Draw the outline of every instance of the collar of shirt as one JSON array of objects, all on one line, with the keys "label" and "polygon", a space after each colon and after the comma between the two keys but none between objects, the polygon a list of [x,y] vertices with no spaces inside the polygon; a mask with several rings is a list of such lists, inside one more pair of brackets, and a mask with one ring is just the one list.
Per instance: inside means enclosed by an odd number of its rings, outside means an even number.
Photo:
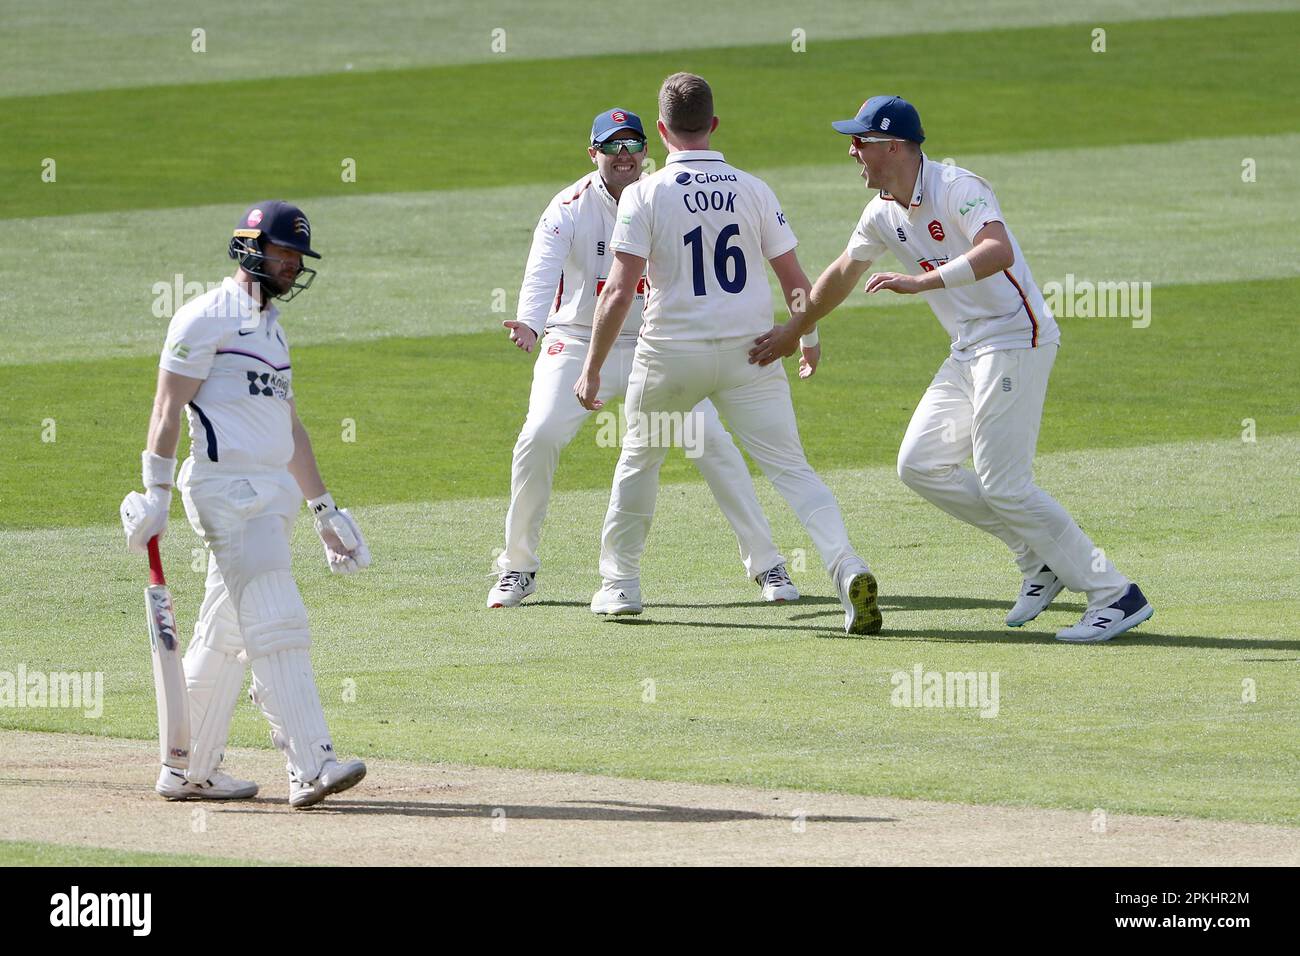
[{"label": "collar of shirt", "polygon": [[232,277],[228,276],[223,279],[223,287],[227,295],[234,298],[238,305],[240,319],[257,315],[259,319],[265,317],[268,327],[275,321],[279,313],[278,308],[274,305],[269,305],[263,310],[252,296],[238,283]]},{"label": "collar of shirt", "polygon": [[699,161],[712,161],[725,162],[722,152],[711,150],[686,150],[671,152],[665,161],[666,164],[678,162]]},{"label": "collar of shirt", "polygon": [[598,171],[593,173],[594,183],[599,194],[603,197],[606,202],[616,208],[619,202],[609,191],[607,186],[604,181],[602,176]]},{"label": "collar of shirt", "polygon": [[[924,197],[924,181],[927,168],[927,156],[922,152],[917,174],[914,191],[909,207],[909,211],[922,204]],[[890,201],[895,201],[893,196],[884,190],[880,191],[881,198]]]}]

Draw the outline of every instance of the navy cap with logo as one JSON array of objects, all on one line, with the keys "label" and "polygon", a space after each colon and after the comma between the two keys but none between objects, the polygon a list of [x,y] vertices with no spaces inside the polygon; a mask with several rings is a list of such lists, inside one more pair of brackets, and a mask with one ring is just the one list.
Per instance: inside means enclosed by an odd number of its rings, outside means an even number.
[{"label": "navy cap with logo", "polygon": [[920,144],[925,138],[918,112],[912,104],[897,96],[879,95],[870,98],[863,104],[855,118],[833,122],[832,127],[842,134],[862,136],[871,133],[883,133]]},{"label": "navy cap with logo", "polygon": [[245,212],[236,226],[235,235],[239,237],[257,239],[293,249],[307,256],[321,258],[319,254],[311,248],[311,228],[308,219],[300,208],[283,200],[271,200],[253,205]]},{"label": "navy cap with logo", "polygon": [[591,133],[591,141],[593,145],[601,143],[608,139],[616,132],[623,129],[631,129],[645,139],[645,135],[641,119],[635,114],[621,108],[614,108],[598,115],[593,121]]}]

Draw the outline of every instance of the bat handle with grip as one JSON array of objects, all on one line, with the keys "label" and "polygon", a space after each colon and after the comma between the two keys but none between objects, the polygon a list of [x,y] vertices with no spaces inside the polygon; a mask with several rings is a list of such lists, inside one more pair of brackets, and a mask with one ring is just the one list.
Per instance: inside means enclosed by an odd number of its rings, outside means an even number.
[{"label": "bat handle with grip", "polygon": [[149,539],[147,545],[151,585],[165,585],[165,581],[159,552],[158,535]]}]

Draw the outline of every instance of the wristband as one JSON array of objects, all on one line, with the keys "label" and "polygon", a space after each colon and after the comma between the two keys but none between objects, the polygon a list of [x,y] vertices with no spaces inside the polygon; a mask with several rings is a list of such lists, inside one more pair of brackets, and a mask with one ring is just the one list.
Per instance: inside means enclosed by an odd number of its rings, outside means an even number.
[{"label": "wristband", "polygon": [[146,489],[157,486],[173,486],[176,467],[176,458],[164,458],[146,450],[141,454],[143,484]]},{"label": "wristband", "polygon": [[967,256],[962,255],[945,263],[936,270],[945,288],[954,288],[971,284],[977,281],[975,274]]},{"label": "wristband", "polygon": [[313,516],[317,516],[326,511],[337,510],[336,506],[331,494],[328,491],[318,497],[307,500],[307,505]]},{"label": "wristband", "polygon": [[818,345],[819,341],[819,335],[815,326],[810,332],[800,337],[800,346],[803,348],[812,348]]}]

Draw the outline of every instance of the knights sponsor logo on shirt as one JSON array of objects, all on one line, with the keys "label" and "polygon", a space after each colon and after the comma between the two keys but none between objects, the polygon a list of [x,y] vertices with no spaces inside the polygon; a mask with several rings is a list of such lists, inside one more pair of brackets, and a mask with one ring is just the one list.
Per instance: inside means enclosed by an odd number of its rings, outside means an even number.
[{"label": "knights sponsor logo on shirt", "polygon": [[287,399],[289,391],[289,379],[275,372],[263,372],[247,371],[249,394],[254,395]]}]

